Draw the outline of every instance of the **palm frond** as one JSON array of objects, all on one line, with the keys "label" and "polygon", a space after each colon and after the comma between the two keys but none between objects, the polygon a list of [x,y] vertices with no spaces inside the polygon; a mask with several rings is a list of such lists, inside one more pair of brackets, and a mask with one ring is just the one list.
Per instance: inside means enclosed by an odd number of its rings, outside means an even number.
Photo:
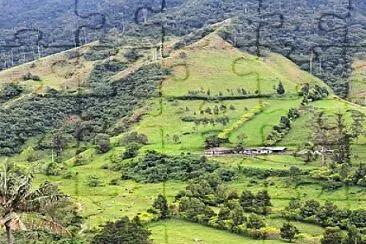
[{"label": "palm frond", "polygon": [[68,198],[69,196],[60,192],[57,185],[48,182],[43,183],[38,189],[34,191],[29,193],[25,198],[25,205],[23,206],[23,210],[26,211],[33,211],[38,209],[41,208],[46,205],[55,203],[60,201],[60,200]]},{"label": "palm frond", "polygon": [[25,225],[28,229],[36,230],[37,229],[47,230],[53,233],[65,236],[69,236],[71,237],[72,235],[67,228],[60,224],[50,219],[48,219],[43,216],[31,214],[27,214],[22,216],[23,221]]},{"label": "palm frond", "polygon": [[14,191],[13,195],[12,196],[8,201],[9,201],[9,205],[14,209],[19,205],[21,204],[21,203],[26,197],[30,190],[32,186],[32,178],[29,176],[23,176],[25,177],[21,177],[21,180],[18,186]]}]

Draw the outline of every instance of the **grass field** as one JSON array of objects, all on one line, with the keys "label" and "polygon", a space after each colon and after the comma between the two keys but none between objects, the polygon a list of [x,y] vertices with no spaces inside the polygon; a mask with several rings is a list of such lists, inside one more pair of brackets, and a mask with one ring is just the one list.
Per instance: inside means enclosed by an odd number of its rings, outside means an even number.
[{"label": "grass field", "polygon": [[195,239],[201,240],[197,243],[209,244],[230,244],[249,243],[247,244],[256,243],[264,243],[269,244],[286,243],[279,240],[254,240],[250,238],[230,233],[225,231],[219,230],[212,228],[193,223],[180,220],[169,220],[169,221],[153,223],[149,225],[149,229],[152,231],[152,235],[153,243],[160,244],[168,243],[181,244],[192,244],[196,243]]},{"label": "grass field", "polygon": [[[133,217],[140,214],[141,219],[149,218],[144,213],[152,204],[157,195],[165,192],[166,197],[171,201],[177,193],[185,187],[185,182],[169,181],[165,183],[149,184],[139,183],[132,181],[120,181],[120,185],[111,185],[109,184],[112,179],[121,179],[121,173],[100,168],[109,161],[108,155],[97,156],[90,161],[87,165],[79,166],[68,165],[68,169],[74,176],[70,179],[65,179],[60,176],[46,176],[42,174],[37,174],[35,178],[35,184],[37,185],[47,180],[58,184],[63,192],[73,197],[74,201],[81,204],[82,214],[86,219],[86,224],[88,228],[97,227],[109,220],[116,220],[123,216]],[[97,187],[91,187],[87,185],[87,178],[92,175],[98,177],[102,180],[102,185]]]},{"label": "grass field", "polygon": [[[254,94],[255,90],[259,90],[260,94],[270,94],[275,93],[273,86],[278,84],[281,80],[288,93],[296,93],[301,87],[305,83],[325,85],[320,80],[301,70],[294,64],[290,61],[276,54],[272,54],[265,58],[259,58],[246,54],[235,48],[215,34],[213,34],[198,42],[176,52],[180,53],[184,52],[186,57],[182,58],[179,54],[173,54],[173,60],[168,61],[174,64],[179,64],[183,63],[187,65],[188,75],[186,74],[186,70],[179,66],[175,71],[175,76],[167,79],[163,84],[162,90],[164,95],[169,96],[178,96],[187,95],[188,90],[210,90],[211,95],[216,95],[221,92],[225,95],[231,95],[231,89],[235,95],[237,88],[244,88]],[[205,41],[209,44],[205,46],[200,45]]]}]

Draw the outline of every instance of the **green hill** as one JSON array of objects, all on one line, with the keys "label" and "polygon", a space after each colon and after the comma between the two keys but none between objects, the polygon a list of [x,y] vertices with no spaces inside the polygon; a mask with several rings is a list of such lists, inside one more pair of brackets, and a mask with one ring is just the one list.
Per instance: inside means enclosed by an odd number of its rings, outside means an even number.
[{"label": "green hill", "polygon": [[[241,117],[260,106],[264,106],[264,110],[247,122],[241,125],[230,133],[229,138],[231,142],[236,143],[238,135],[245,133],[248,137],[246,141],[247,145],[263,145],[265,137],[282,115],[286,115],[291,107],[298,108],[302,100],[297,94],[305,84],[316,85],[326,87],[322,81],[301,70],[292,62],[277,54],[272,54],[264,58],[257,58],[235,48],[215,34],[211,34],[202,40],[173,53],[169,59],[163,61],[166,67],[173,67],[173,75],[164,80],[161,87],[162,97],[154,101],[146,107],[147,114],[141,122],[134,129],[149,136],[149,148],[158,148],[163,146],[165,150],[202,151],[205,138],[209,135],[218,134],[235,125]],[[276,89],[280,81],[283,85],[286,92],[284,96],[277,95]],[[204,123],[205,119],[215,120],[215,123]],[[218,122],[224,118],[228,119],[224,123]],[[203,123],[194,123],[199,120]],[[215,112],[216,107],[219,111]]]},{"label": "green hill", "polygon": [[[47,180],[58,184],[63,192],[70,195],[74,204],[78,205],[84,222],[80,235],[87,239],[94,234],[93,228],[125,216],[132,218],[138,215],[143,223],[151,221],[155,216],[148,211],[158,194],[165,194],[176,219],[147,223],[156,244],[164,241],[163,230],[177,237],[176,243],[191,243],[193,238],[202,239],[208,243],[254,243],[252,238],[257,232],[247,230],[243,223],[242,232],[235,234],[180,220],[177,197],[191,183],[207,174],[225,181],[222,187],[222,195],[228,196],[228,190],[241,194],[245,189],[256,193],[264,189],[270,194],[272,203],[271,212],[263,216],[267,227],[260,230],[270,234],[266,243],[281,243],[279,232],[285,220],[281,214],[290,201],[295,198],[303,202],[315,199],[322,204],[329,200],[340,208],[357,209],[366,201],[362,180],[345,184],[341,176],[346,169],[332,165],[330,156],[327,160],[329,168],[318,158],[306,162],[302,156],[293,155],[299,149],[304,149],[312,130],[311,123],[313,112],[323,111],[328,115],[356,110],[365,115],[366,110],[362,106],[337,98],[329,87],[317,78],[302,70],[289,60],[278,54],[270,53],[265,57],[257,58],[234,47],[214,32],[196,42],[178,49],[169,49],[177,39],[167,44],[169,56],[159,60],[153,50],[133,50],[121,47],[99,49],[92,45],[43,58],[37,61],[0,72],[1,88],[1,100],[0,113],[6,118],[0,121],[1,161],[7,158],[22,167],[33,170],[36,185]],[[260,147],[264,145],[282,145],[289,148],[288,153],[275,155],[261,155],[250,157],[235,155],[201,158],[205,145],[205,141],[210,135],[224,140],[222,146],[234,148],[242,143],[247,147]],[[318,243],[324,227],[309,219],[294,222],[301,231],[299,243]],[[365,138],[362,134],[351,146],[354,153],[351,159],[352,165],[348,168],[350,176],[362,171],[358,166],[365,158]],[[296,109],[301,117],[291,119],[291,127],[280,133],[280,138],[269,139],[282,117],[288,117],[290,109]],[[217,193],[208,191],[209,207],[216,215],[225,201],[213,202]],[[347,128],[352,121],[348,113],[345,117]],[[308,90],[308,101],[304,101],[306,86]],[[80,135],[75,132],[82,129],[86,132]],[[188,189],[194,192],[196,185]],[[165,153],[160,155],[149,150]],[[250,214],[246,212],[244,217],[249,218]],[[284,88],[281,93],[280,82]]]}]

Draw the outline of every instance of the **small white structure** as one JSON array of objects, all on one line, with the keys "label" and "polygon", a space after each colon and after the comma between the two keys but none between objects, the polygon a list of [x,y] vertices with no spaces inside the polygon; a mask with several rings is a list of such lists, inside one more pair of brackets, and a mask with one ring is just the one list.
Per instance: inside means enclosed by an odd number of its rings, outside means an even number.
[{"label": "small white structure", "polygon": [[242,154],[250,156],[253,155],[279,154],[287,151],[287,147],[270,147],[250,148],[245,148],[237,149],[229,148],[215,147],[217,148],[212,148],[205,150],[204,154],[207,155],[211,156],[215,156],[233,154]]}]

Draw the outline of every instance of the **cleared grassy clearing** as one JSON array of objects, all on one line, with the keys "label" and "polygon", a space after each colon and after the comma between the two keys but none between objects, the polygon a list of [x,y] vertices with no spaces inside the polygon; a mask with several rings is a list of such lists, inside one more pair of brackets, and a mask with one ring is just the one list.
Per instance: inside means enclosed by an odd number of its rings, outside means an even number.
[{"label": "cleared grassy clearing", "polygon": [[152,232],[152,238],[154,243],[158,244],[167,243],[184,244],[188,244],[195,243],[195,239],[202,240],[198,243],[213,244],[221,244],[226,243],[230,244],[243,243],[266,243],[270,244],[285,243],[285,242],[278,240],[254,240],[250,238],[243,236],[238,235],[224,231],[215,229],[210,227],[204,226],[198,224],[180,220],[174,220],[163,221],[155,223],[150,224],[149,228]]}]

